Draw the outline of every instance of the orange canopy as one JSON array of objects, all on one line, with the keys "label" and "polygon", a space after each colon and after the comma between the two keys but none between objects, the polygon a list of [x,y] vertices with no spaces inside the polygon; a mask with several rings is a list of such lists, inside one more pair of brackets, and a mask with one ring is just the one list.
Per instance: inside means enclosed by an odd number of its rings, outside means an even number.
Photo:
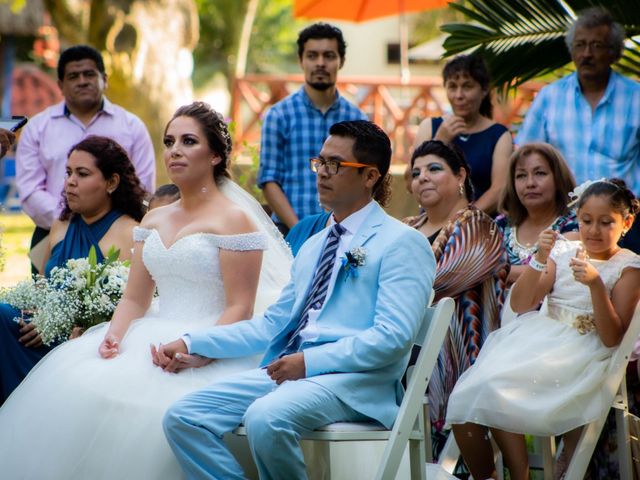
[{"label": "orange canopy", "polygon": [[446,7],[450,0],[294,0],[294,18],[327,18],[359,22],[382,17]]}]

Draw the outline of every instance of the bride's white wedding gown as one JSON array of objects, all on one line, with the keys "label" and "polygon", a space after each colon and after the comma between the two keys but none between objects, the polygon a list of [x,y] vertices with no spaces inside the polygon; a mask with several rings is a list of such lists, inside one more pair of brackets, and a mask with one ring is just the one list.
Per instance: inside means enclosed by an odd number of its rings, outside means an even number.
[{"label": "bride's white wedding gown", "polygon": [[[68,480],[125,479],[147,480],[184,478],[164,437],[161,420],[168,406],[186,394],[203,387],[224,376],[257,366],[259,357],[215,361],[207,366],[174,374],[167,373],[152,364],[149,345],[172,341],[188,331],[211,327],[224,309],[224,290],[219,264],[219,249],[242,250],[264,249],[269,240],[264,232],[225,236],[201,233],[185,236],[167,248],[156,231],[138,228],[134,234],[139,241],[144,241],[143,261],[156,282],[159,294],[158,302],[144,317],[133,322],[121,344],[121,352],[115,359],[105,360],[99,357],[98,348],[107,328],[106,324],[91,329],[78,339],[69,341],[54,350],[40,362],[0,409],[0,479]],[[256,311],[260,312],[277,298],[282,279],[274,281],[263,267]],[[281,265],[279,271],[287,271],[287,265]]]}]

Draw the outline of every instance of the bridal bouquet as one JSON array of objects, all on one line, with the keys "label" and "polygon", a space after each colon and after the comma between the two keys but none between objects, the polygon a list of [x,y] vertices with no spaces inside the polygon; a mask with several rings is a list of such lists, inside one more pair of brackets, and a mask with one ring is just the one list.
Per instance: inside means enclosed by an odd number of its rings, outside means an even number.
[{"label": "bridal bouquet", "polygon": [[129,261],[118,261],[119,251],[112,247],[102,263],[98,263],[95,249],[92,247],[87,258],[69,259],[63,267],[55,267],[48,278],[39,276],[31,280],[21,282],[14,287],[0,292],[0,301],[10,304],[23,312],[23,316],[15,321],[25,320],[25,313],[34,324],[38,331],[44,344],[48,345],[68,339],[74,327],[85,329],[109,320],[123,294],[129,271]]}]

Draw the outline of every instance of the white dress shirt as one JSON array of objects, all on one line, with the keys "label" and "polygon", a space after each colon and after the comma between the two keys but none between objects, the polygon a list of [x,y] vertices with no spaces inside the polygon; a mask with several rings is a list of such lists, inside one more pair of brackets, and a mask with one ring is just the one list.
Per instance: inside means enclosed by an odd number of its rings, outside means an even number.
[{"label": "white dress shirt", "polygon": [[[342,265],[342,259],[350,244],[355,234],[371,211],[375,202],[371,200],[369,203],[343,220],[340,224],[345,230],[340,239],[336,253],[336,257],[329,283],[325,301],[329,298],[333,289],[339,270]],[[308,314],[308,324],[300,331],[301,343],[308,342],[312,342],[318,338],[318,330],[317,319],[321,312],[324,305],[319,309],[309,309]],[[333,215],[331,215],[329,228],[336,223]]]}]

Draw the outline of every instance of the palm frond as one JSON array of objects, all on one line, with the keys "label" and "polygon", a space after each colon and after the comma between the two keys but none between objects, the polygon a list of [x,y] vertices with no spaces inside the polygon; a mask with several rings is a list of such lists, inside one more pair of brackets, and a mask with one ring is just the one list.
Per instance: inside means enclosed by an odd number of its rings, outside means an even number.
[{"label": "palm frond", "polygon": [[[445,57],[468,51],[480,50],[487,60],[496,86],[502,89],[516,86],[532,78],[552,72],[570,62],[570,55],[565,44],[565,32],[579,11],[592,6],[607,7],[614,17],[624,26],[629,37],[638,34],[640,27],[640,0],[621,0],[615,1],[593,0],[467,0],[463,3],[450,3],[451,7],[462,13],[471,21],[467,24],[453,23],[442,26],[441,30],[449,34],[444,43]],[[636,40],[635,45],[625,49],[625,54],[619,65],[619,69],[628,74],[640,76],[640,45]]]}]

